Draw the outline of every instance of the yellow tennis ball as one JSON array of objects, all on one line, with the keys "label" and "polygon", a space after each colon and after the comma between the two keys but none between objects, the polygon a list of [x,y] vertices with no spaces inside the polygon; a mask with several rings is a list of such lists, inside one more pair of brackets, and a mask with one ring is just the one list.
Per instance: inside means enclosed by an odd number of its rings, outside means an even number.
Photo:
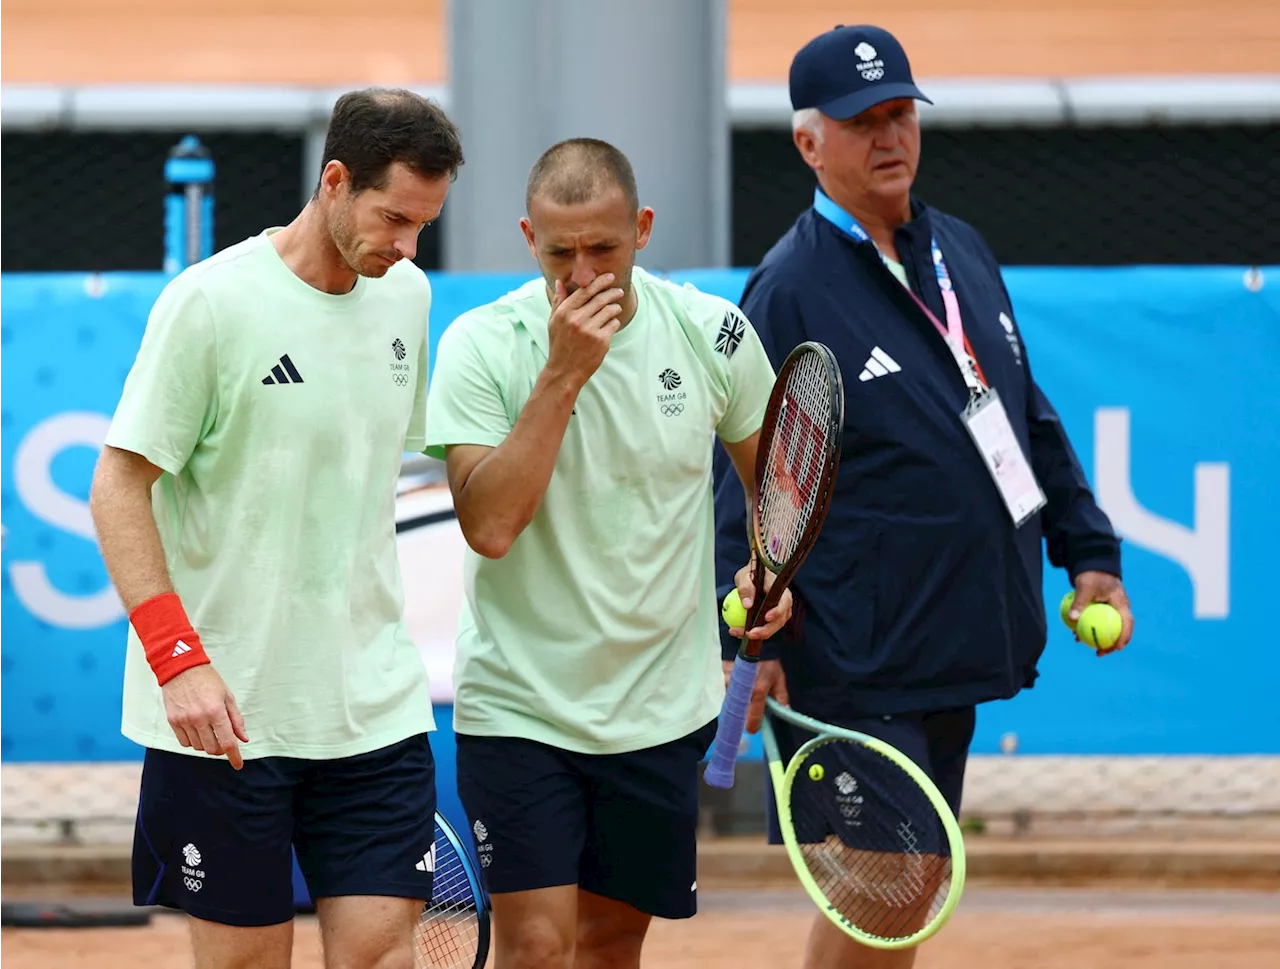
[{"label": "yellow tennis ball", "polygon": [[725,623],[731,628],[744,628],[747,618],[747,610],[742,604],[738,590],[734,588],[725,598],[722,605],[722,617]]},{"label": "yellow tennis ball", "polygon": [[1122,619],[1120,613],[1112,605],[1095,602],[1086,607],[1082,612],[1077,623],[1076,633],[1082,641],[1094,648],[1110,648],[1119,640],[1122,630]]},{"label": "yellow tennis ball", "polygon": [[825,773],[823,766],[820,764],[815,763],[809,767],[808,774],[811,780],[816,781],[821,781]]},{"label": "yellow tennis ball", "polygon": [[1063,622],[1069,629],[1075,631],[1077,624],[1070,619],[1070,608],[1075,596],[1075,591],[1068,591],[1060,602],[1060,615]]}]

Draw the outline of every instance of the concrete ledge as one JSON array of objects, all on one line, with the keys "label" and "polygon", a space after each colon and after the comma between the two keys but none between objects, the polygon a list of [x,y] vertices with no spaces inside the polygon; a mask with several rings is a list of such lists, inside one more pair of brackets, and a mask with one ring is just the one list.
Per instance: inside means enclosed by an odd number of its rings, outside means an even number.
[{"label": "concrete ledge", "polygon": [[[1129,885],[1180,887],[1280,888],[1280,841],[1248,842],[1235,841],[1115,840],[1047,840],[979,837],[967,841],[968,879],[979,882],[1048,885]],[[784,850],[755,838],[723,838],[701,842],[699,849],[699,884],[711,888],[774,884],[794,878]]]},{"label": "concrete ledge", "polygon": [[[967,842],[969,878],[974,881],[1050,885],[1122,885],[1280,889],[1280,841],[1138,840],[1062,840],[977,837]],[[128,845],[68,845],[6,844],[0,850],[0,869],[6,894],[33,885],[76,885],[92,890],[128,888],[132,853]],[[788,884],[795,878],[786,855],[780,847],[767,845],[758,837],[712,838],[699,843],[699,883],[708,888],[720,888]]]},{"label": "concrete ledge", "polygon": [[91,886],[98,888],[128,886],[131,879],[131,847],[127,845],[73,845],[23,844],[19,843],[0,846],[0,875],[6,896],[11,888],[30,885],[67,884]]},{"label": "concrete ledge", "polygon": [[1180,887],[1280,888],[1280,842],[1139,840],[1044,841],[972,839],[968,844],[969,869],[973,878],[980,880],[1033,883],[1043,885],[1113,884]]}]

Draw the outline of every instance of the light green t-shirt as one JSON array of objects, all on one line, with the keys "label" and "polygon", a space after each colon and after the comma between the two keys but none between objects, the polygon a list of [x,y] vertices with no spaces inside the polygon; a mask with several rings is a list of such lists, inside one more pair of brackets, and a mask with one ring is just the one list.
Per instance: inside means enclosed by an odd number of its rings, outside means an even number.
[{"label": "light green t-shirt", "polygon": [[[164,471],[152,490],[153,507],[173,583],[215,667],[238,700],[250,739],[242,755],[332,759],[375,750],[435,727],[424,664],[403,623],[401,582],[395,539],[395,491],[403,451],[424,448],[430,287],[422,271],[404,261],[380,279],[360,278],[349,295],[327,295],[303,282],[279,258],[266,231],[184,271],[164,288],[151,314],[105,443],[143,456]],[[162,695],[133,628],[129,628],[121,732],[143,746],[185,753],[167,724]]]},{"label": "light green t-shirt", "polygon": [[[712,462],[716,435],[731,443],[748,438],[761,424],[775,374],[754,330],[731,302],[655,278],[637,268],[632,278],[639,304],[633,320],[615,335],[603,362],[578,396],[543,503],[504,558],[490,561],[467,549],[455,679],[455,730],[462,734],[523,737],[581,753],[617,753],[663,744],[698,729],[717,716],[723,697],[713,556]],[[493,303],[462,315],[441,337],[429,401],[428,453],[443,457],[445,444],[499,445],[512,429],[547,359],[550,307],[544,282],[539,278]]]}]

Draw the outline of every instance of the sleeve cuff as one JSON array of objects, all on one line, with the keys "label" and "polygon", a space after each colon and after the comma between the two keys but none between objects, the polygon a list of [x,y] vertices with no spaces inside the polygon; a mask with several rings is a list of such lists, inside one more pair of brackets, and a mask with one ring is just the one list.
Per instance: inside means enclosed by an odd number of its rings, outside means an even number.
[{"label": "sleeve cuff", "polygon": [[452,434],[428,434],[425,445],[421,450],[427,455],[441,460],[445,459],[447,446],[472,445],[495,448],[505,441],[507,434],[481,431]]},{"label": "sleeve cuff", "polygon": [[104,440],[104,445],[117,449],[137,454],[162,471],[176,477],[180,474],[185,464],[171,453],[152,443],[133,438],[123,433],[109,431]]},{"label": "sleeve cuff", "polygon": [[1119,549],[1111,553],[1097,554],[1087,556],[1073,562],[1068,569],[1069,577],[1073,585],[1077,576],[1083,572],[1096,571],[1112,575],[1119,579],[1123,579]]},{"label": "sleeve cuff", "polygon": [[767,412],[767,399],[765,405],[759,408],[758,413],[753,413],[748,420],[727,427],[717,428],[717,435],[725,442],[732,444],[745,440],[762,428],[764,417]]}]

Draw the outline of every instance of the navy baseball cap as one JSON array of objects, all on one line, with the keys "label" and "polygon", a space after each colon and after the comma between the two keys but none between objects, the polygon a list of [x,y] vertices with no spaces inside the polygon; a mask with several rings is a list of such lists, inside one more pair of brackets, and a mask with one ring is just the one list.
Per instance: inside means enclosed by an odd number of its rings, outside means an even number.
[{"label": "navy baseball cap", "polygon": [[899,42],[886,30],[873,26],[839,26],[813,39],[796,54],[791,64],[789,82],[791,102],[794,110],[817,108],[822,114],[837,120],[846,120],[884,101],[901,98],[910,98],[932,103],[915,85],[907,56]]}]

